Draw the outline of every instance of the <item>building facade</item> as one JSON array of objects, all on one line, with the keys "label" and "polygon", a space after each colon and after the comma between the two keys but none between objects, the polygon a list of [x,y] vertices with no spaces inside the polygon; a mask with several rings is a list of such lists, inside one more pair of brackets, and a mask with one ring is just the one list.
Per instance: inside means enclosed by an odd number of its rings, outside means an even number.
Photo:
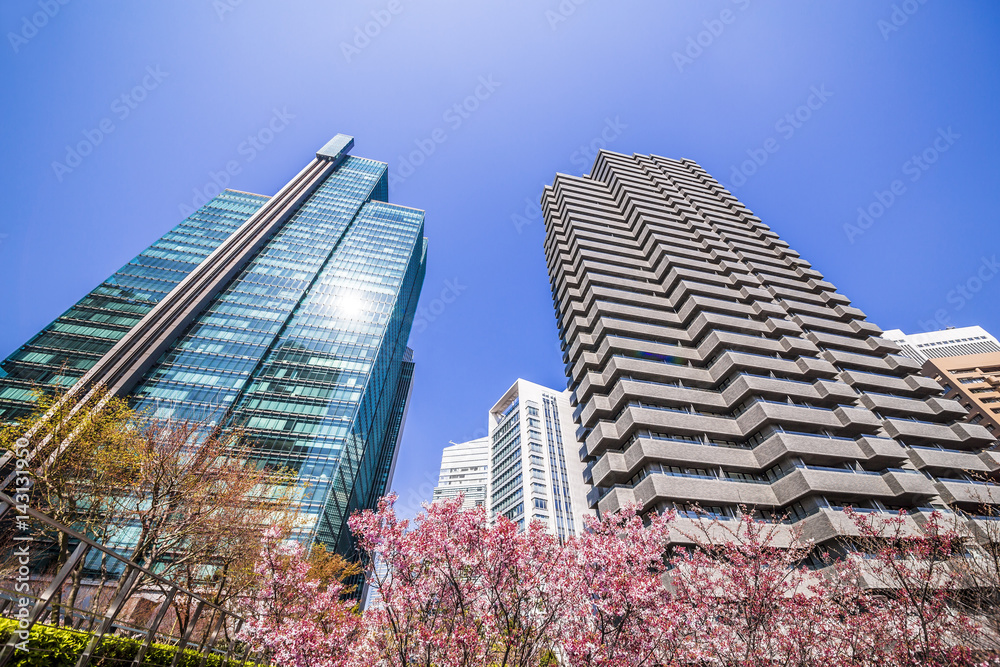
[{"label": "building facade", "polygon": [[969,423],[982,425],[993,434],[1000,436],[1000,351],[990,353],[972,354],[931,358],[924,363],[923,373],[939,382],[944,389],[946,398],[955,400],[962,404],[968,413],[966,419]]},{"label": "building facade", "polygon": [[0,422],[21,419],[32,409],[34,389],[103,385],[154,417],[243,429],[249,448],[245,455],[262,465],[292,469],[296,475],[303,539],[317,539],[343,553],[352,549],[346,518],[356,509],[371,506],[389,484],[409,395],[414,363],[406,345],[427,263],[423,212],[387,203],[387,164],[349,155],[354,138],[337,134],[302,171],[272,197],[226,190],[163,236],[0,364]]},{"label": "building facade", "polygon": [[463,508],[467,509],[486,505],[489,480],[489,469],[490,453],[489,438],[484,437],[478,439],[445,447],[443,451],[438,483],[433,492],[433,501],[456,497],[460,494],[464,495]]},{"label": "building facade", "polygon": [[546,258],[589,491],[587,504],[603,514],[637,502],[644,511],[677,510],[681,517],[704,513],[726,520],[749,508],[764,517],[782,516],[801,527],[804,537],[832,545],[855,530],[843,506],[880,511],[910,510],[910,521],[921,523],[931,507],[954,506],[980,515],[983,487],[970,483],[963,471],[1000,469],[994,436],[981,425],[966,423],[963,405],[944,397],[940,384],[920,374],[921,363],[900,354],[900,348],[758,218],[693,161],[601,152],[589,176],[559,175],[543,192]]},{"label": "building facade", "polygon": [[1000,341],[979,326],[957,328],[953,327],[939,331],[916,334],[905,334],[899,329],[884,331],[882,337],[895,342],[899,345],[902,354],[923,363],[932,358],[947,357],[991,353],[1000,353]]},{"label": "building facade", "polygon": [[504,515],[522,528],[534,521],[541,522],[549,532],[562,540],[584,531],[584,516],[593,513],[587,506],[583,472],[569,398],[569,392],[552,390],[519,378],[489,412],[489,511],[493,516]]}]

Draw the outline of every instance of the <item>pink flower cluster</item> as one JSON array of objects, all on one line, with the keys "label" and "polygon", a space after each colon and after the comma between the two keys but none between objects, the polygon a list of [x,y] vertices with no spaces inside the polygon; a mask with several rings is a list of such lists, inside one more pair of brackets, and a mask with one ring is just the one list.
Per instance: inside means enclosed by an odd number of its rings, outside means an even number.
[{"label": "pink flower cluster", "polygon": [[737,521],[703,522],[701,530],[683,536],[673,515],[639,516],[634,507],[589,523],[585,535],[561,543],[536,524],[524,532],[502,517],[491,523],[482,508],[462,511],[460,498],[431,504],[412,524],[396,517],[391,496],[374,511],[361,512],[349,520],[369,567],[367,577],[379,600],[362,613],[338,598],[343,588],[333,585],[321,592],[307,577],[308,567],[298,546],[270,547],[262,556],[259,572],[267,576],[266,594],[255,600],[248,638],[269,650],[275,666],[331,667],[363,665],[444,667],[565,665],[575,667],[628,667],[682,665],[841,666],[986,665],[996,658],[972,649],[979,627],[948,605],[959,584],[948,564],[962,547],[957,535],[941,527],[936,515],[921,535],[905,534],[903,518],[853,515],[860,539],[874,546],[865,557],[843,558],[817,570],[801,567],[813,548],[796,540],[787,544],[787,527],[746,517]]}]

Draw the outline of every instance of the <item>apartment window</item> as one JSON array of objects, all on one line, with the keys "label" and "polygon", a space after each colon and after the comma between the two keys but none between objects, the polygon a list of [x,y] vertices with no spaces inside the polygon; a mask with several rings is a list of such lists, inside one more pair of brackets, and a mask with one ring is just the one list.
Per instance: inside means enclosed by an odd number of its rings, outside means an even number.
[{"label": "apartment window", "polygon": [[978,414],[969,420],[969,423],[973,424],[977,424],[981,422],[983,419],[983,415],[979,414]]},{"label": "apartment window", "polygon": [[972,376],[974,377],[960,378],[959,377],[958,382],[962,384],[973,384],[978,383],[985,382],[985,378],[981,376]]},{"label": "apartment window", "polygon": [[944,391],[945,395],[946,394],[951,391],[952,391],[952,386],[946,383],[942,383],[942,387]]},{"label": "apartment window", "polygon": [[531,469],[531,475],[533,479],[538,479],[545,480],[544,471],[537,469]]},{"label": "apartment window", "polygon": [[533,504],[535,509],[547,510],[548,508],[547,500],[540,498],[533,498]]}]

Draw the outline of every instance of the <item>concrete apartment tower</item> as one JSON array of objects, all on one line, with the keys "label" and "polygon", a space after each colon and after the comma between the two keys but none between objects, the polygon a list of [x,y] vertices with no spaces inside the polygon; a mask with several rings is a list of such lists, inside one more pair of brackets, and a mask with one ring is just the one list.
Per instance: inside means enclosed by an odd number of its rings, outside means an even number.
[{"label": "concrete apartment tower", "polygon": [[524,528],[533,521],[539,521],[561,540],[583,532],[583,516],[594,513],[587,508],[586,495],[587,489],[583,481],[584,467],[580,460],[568,392],[553,390],[519,378],[492,408],[489,415],[490,475],[488,508],[492,515],[504,515]]},{"label": "concrete apartment tower", "polygon": [[438,484],[433,491],[433,501],[454,497],[464,493],[463,509],[486,505],[489,476],[490,449],[489,438],[484,437],[463,443],[453,444],[443,450]]},{"label": "concrete apartment tower", "polygon": [[960,473],[970,468],[1000,469],[1000,454],[986,451],[995,437],[982,426],[962,422],[967,412],[957,401],[942,399],[942,386],[919,373],[921,364],[907,357],[843,295],[694,161],[600,152],[590,176],[558,175],[541,197],[546,227],[545,250],[587,483],[589,507],[604,513],[636,501],[646,511],[676,508],[683,516],[696,504],[712,515],[728,519],[747,506],[763,516],[785,515],[802,527],[804,537],[830,543],[854,528],[842,511],[845,505],[874,510],[908,508],[916,524],[924,520],[929,507],[950,503],[978,515],[983,491]]}]

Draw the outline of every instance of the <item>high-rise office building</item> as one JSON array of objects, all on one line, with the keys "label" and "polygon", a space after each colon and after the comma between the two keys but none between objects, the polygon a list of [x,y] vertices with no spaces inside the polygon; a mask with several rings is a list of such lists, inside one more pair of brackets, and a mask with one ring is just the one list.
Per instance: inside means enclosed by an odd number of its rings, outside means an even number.
[{"label": "high-rise office building", "polygon": [[943,399],[941,385],[919,373],[920,363],[907,357],[843,295],[696,163],[653,156],[629,156],[601,151],[589,176],[558,175],[541,197],[546,229],[545,249],[569,384],[585,460],[589,506],[603,513],[637,502],[645,511],[677,509],[682,516],[695,508],[726,520],[749,506],[762,516],[784,515],[801,526],[805,537],[832,544],[853,530],[842,510],[845,505],[874,510],[907,508],[916,524],[926,518],[926,507],[951,503],[976,515],[984,494],[962,471],[999,469],[1000,455],[986,450],[995,439],[983,426],[963,422],[966,412],[956,401]]},{"label": "high-rise office building", "polygon": [[456,497],[460,494],[464,494],[463,509],[486,505],[490,455],[489,439],[484,437],[463,443],[453,444],[443,449],[438,483],[433,492],[433,501]]},{"label": "high-rise office building", "polygon": [[1000,352],[1000,342],[980,326],[970,326],[916,334],[905,334],[898,329],[884,331],[882,337],[895,342],[899,345],[902,354],[923,363],[932,358],[947,357]]},{"label": "high-rise office building", "polygon": [[586,487],[583,482],[583,466],[579,456],[568,392],[552,390],[519,378],[489,412],[490,471],[489,478],[489,509],[492,515],[504,515],[523,528],[534,520],[543,523],[549,532],[562,539],[581,534],[584,529],[583,516],[594,513],[586,506]]},{"label": "high-rise office building", "polygon": [[272,197],[226,190],[163,236],[8,357],[0,366],[0,421],[21,419],[32,407],[35,388],[103,385],[116,395],[129,395],[136,407],[162,419],[193,420],[212,426],[241,427],[251,448],[246,454],[260,464],[291,469],[297,474],[303,539],[317,539],[345,553],[352,546],[346,519],[355,509],[372,506],[390,481],[414,366],[406,344],[425,272],[424,212],[387,203],[387,164],[349,155],[354,138],[337,134],[301,172]]}]

